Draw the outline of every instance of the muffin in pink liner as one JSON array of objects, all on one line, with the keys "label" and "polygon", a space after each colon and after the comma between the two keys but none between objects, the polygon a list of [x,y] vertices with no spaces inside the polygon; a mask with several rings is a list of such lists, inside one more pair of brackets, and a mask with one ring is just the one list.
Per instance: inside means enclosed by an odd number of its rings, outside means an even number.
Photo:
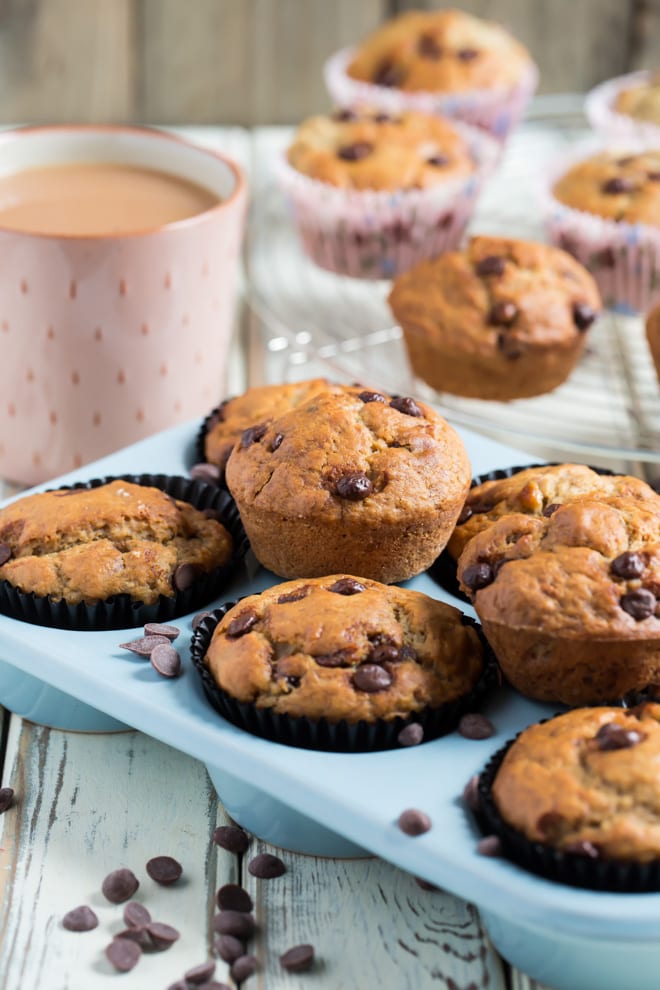
[{"label": "muffin in pink liner", "polygon": [[557,162],[550,172],[541,194],[547,234],[552,243],[568,251],[590,271],[596,280],[605,305],[629,313],[644,312],[660,299],[660,150],[632,149],[629,141],[624,149],[591,151],[588,155],[584,147],[578,152]]},{"label": "muffin in pink liner", "polygon": [[407,111],[393,118],[381,112],[340,112],[332,117],[317,117],[303,123],[287,153],[276,164],[276,175],[306,253],[316,264],[335,273],[368,279],[389,279],[425,258],[433,257],[457,245],[472,214],[482,184],[497,162],[498,146],[491,137],[465,125]]},{"label": "muffin in pink liner", "polygon": [[585,113],[593,129],[610,139],[619,140],[636,139],[660,148],[660,73],[654,70],[647,70],[628,74],[608,80],[592,89],[587,95],[585,102]]}]

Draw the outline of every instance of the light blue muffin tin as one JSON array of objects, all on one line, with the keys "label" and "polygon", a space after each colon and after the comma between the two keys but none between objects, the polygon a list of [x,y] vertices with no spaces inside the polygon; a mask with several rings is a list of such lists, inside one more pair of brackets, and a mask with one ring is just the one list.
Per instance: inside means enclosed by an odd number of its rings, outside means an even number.
[{"label": "light blue muffin tin", "polygon": [[[147,662],[117,646],[139,634],[136,628],[103,632],[73,632],[35,626],[0,615],[0,701],[13,711],[44,724],[86,731],[106,731],[130,725],[203,761],[229,813],[246,828],[274,844],[304,852],[336,856],[356,856],[367,850],[478,905],[492,941],[505,958],[540,981],[561,990],[656,990],[660,985],[660,894],[613,894],[574,889],[531,875],[505,860],[482,857],[477,852],[478,830],[460,798],[465,783],[507,739],[529,724],[554,713],[554,708],[529,702],[512,691],[501,689],[484,708],[498,730],[492,739],[472,742],[454,734],[417,747],[368,754],[333,754],[290,748],[251,736],[223,720],[207,702],[188,655],[192,615],[175,621],[183,631],[176,644],[184,660],[184,676],[172,681],[159,677]],[[162,433],[42,487],[124,472],[162,471],[184,475],[191,461],[197,422]],[[466,431],[462,431],[475,474],[535,459]],[[263,589],[278,579],[251,564],[249,559],[226,592],[226,600]],[[434,827],[419,838],[406,837],[395,824],[402,809],[419,808],[430,814]],[[409,586],[466,609],[425,574],[409,582]]]}]

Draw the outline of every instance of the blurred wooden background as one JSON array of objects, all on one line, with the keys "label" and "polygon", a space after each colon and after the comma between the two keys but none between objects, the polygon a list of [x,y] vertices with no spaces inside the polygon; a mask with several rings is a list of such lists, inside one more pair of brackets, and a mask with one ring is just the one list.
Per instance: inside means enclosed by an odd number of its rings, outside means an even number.
[{"label": "blurred wooden background", "polygon": [[[362,37],[383,20],[404,8],[449,6],[429,0],[0,0],[0,122],[91,121],[251,124],[293,122],[328,105],[320,74],[323,61],[331,52]],[[660,0],[464,0],[462,8],[504,22],[529,47],[541,69],[541,93],[583,90],[608,77],[635,68],[660,64]]]}]

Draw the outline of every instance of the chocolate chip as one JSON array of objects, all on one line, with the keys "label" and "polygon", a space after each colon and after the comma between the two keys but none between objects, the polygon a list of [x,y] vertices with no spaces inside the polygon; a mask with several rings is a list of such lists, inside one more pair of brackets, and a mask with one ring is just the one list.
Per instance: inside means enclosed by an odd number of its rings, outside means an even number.
[{"label": "chocolate chip", "polygon": [[14,789],[8,786],[0,788],[0,814],[2,814],[8,810],[12,805],[14,798]]},{"label": "chocolate chip", "polygon": [[441,890],[438,886],[428,881],[423,878],[415,876],[413,878],[416,884],[423,890],[431,892]]},{"label": "chocolate chip", "polygon": [[226,635],[230,638],[238,638],[248,633],[258,622],[258,616],[252,611],[245,611],[231,620],[226,629]]},{"label": "chocolate chip", "polygon": [[211,614],[211,611],[201,611],[194,616],[192,620],[192,627],[193,631],[196,631],[198,627],[205,618]]},{"label": "chocolate chip", "polygon": [[251,914],[234,910],[221,910],[213,919],[213,927],[214,931],[221,935],[230,935],[240,939],[247,939],[251,938],[255,931],[256,925],[254,918]]},{"label": "chocolate chip", "polygon": [[221,477],[221,471],[217,464],[201,462],[196,464],[191,468],[189,473],[191,478],[195,480],[199,480],[217,486]]},{"label": "chocolate chip", "polygon": [[12,550],[10,546],[6,543],[0,541],[0,566],[4,565],[12,556]]},{"label": "chocolate chip", "polygon": [[656,171],[651,172],[647,173],[647,178],[651,181],[660,181],[660,172]]},{"label": "chocolate chip", "polygon": [[441,58],[442,50],[436,39],[432,35],[422,34],[419,39],[417,45],[417,51],[420,56],[434,60]]},{"label": "chocolate chip", "polygon": [[491,565],[485,562],[479,562],[465,568],[462,577],[463,584],[472,591],[477,591],[491,584],[494,579],[494,574]]},{"label": "chocolate chip", "polygon": [[369,156],[373,150],[373,146],[370,142],[362,141],[340,147],[337,151],[337,157],[345,161],[359,161]]},{"label": "chocolate chip", "polygon": [[575,302],[572,309],[574,323],[579,330],[583,331],[587,330],[595,320],[597,316],[596,312],[589,304],[582,302]]},{"label": "chocolate chip", "polygon": [[105,954],[108,960],[115,969],[121,972],[127,972],[133,969],[140,959],[142,954],[142,951],[139,945],[130,940],[122,938],[116,938],[105,948]]},{"label": "chocolate chip", "polygon": [[447,156],[440,154],[436,154],[426,159],[427,164],[438,168],[445,167],[450,164],[450,160]]},{"label": "chocolate chip", "polygon": [[146,926],[151,920],[151,915],[147,908],[139,902],[131,901],[125,905],[123,913],[123,919],[127,926],[137,928]]},{"label": "chocolate chip", "polygon": [[630,592],[622,596],[619,603],[621,608],[630,615],[637,621],[642,621],[654,614],[656,606],[656,597],[651,591],[641,588]]},{"label": "chocolate chip", "polygon": [[500,256],[491,255],[483,258],[475,264],[475,272],[479,277],[494,276],[502,275],[505,269],[505,259]]},{"label": "chocolate chip", "polygon": [[372,81],[377,85],[388,87],[394,87],[400,85],[403,79],[402,70],[398,68],[389,61],[384,61],[377,69]]},{"label": "chocolate chip", "polygon": [[139,881],[130,869],[124,868],[119,868],[106,876],[102,884],[102,892],[109,902],[117,904],[122,903],[130,899],[137,890],[139,886]]},{"label": "chocolate chip", "polygon": [[99,923],[98,918],[94,911],[87,905],[81,905],[67,912],[62,919],[62,926],[67,930],[74,932],[84,932],[92,930],[97,927]]},{"label": "chocolate chip", "polygon": [[360,501],[365,499],[371,495],[373,491],[373,485],[369,478],[363,472],[351,472],[339,478],[335,484],[335,493],[340,497],[352,501]]},{"label": "chocolate chip", "polygon": [[145,927],[150,936],[156,950],[164,950],[169,948],[173,943],[179,939],[180,935],[177,929],[167,924],[159,922],[151,922]]},{"label": "chocolate chip", "polygon": [[235,960],[230,969],[231,976],[238,984],[249,978],[257,970],[257,961],[255,957],[251,955],[244,955]]},{"label": "chocolate chip", "polygon": [[242,854],[247,851],[249,844],[249,837],[242,829],[236,826],[228,826],[224,825],[215,828],[212,836],[212,840],[215,844],[228,851],[237,854]]},{"label": "chocolate chip", "polygon": [[400,814],[397,823],[400,830],[409,836],[415,837],[425,833],[431,829],[432,825],[430,817],[425,813],[417,809],[407,809]]},{"label": "chocolate chip", "polygon": [[288,593],[284,593],[278,597],[277,602],[279,604],[294,602],[304,599],[309,594],[309,586],[305,586]]},{"label": "chocolate chip", "polygon": [[279,957],[280,965],[286,970],[292,972],[302,972],[307,971],[313,966],[314,960],[314,947],[310,944],[301,944],[293,947],[288,950]]},{"label": "chocolate chip", "polygon": [[299,687],[301,682],[301,678],[297,676],[287,675],[285,678],[286,683],[293,688]]},{"label": "chocolate chip", "polygon": [[371,663],[378,664],[382,664],[386,662],[396,662],[400,657],[399,649],[393,642],[385,640],[381,642],[376,640],[372,642],[369,654],[369,659]]},{"label": "chocolate chip", "polygon": [[378,402],[381,403],[387,403],[387,399],[381,394],[377,392],[367,390],[363,390],[358,394],[358,398],[364,403]]},{"label": "chocolate chip", "polygon": [[634,183],[631,179],[624,177],[613,177],[602,184],[601,190],[604,194],[611,195],[621,194],[632,191],[634,188]]},{"label": "chocolate chip", "polygon": [[396,410],[406,415],[414,417],[424,417],[424,413],[418,404],[411,397],[394,396],[388,405]]},{"label": "chocolate chip", "polygon": [[313,657],[314,661],[321,667],[330,668],[346,667],[351,665],[352,651],[346,650],[338,650],[331,654],[327,654],[317,655]]},{"label": "chocolate chip", "polygon": [[278,857],[267,853],[260,853],[250,860],[248,867],[248,872],[255,877],[262,879],[269,879],[278,877],[282,875],[286,872],[286,867],[282,860]]},{"label": "chocolate chip", "polygon": [[215,973],[216,965],[214,960],[209,960],[186,971],[183,978],[189,983],[196,985],[208,982]]},{"label": "chocolate chip", "polygon": [[516,360],[522,356],[524,349],[521,343],[512,338],[507,334],[500,333],[497,338],[497,345],[498,349],[507,360]]},{"label": "chocolate chip", "polygon": [[406,747],[418,745],[423,741],[424,735],[423,727],[418,723],[410,723],[399,732],[397,739],[399,745]]},{"label": "chocolate chip", "polygon": [[594,844],[587,840],[578,840],[564,846],[562,851],[570,854],[582,856],[593,859],[600,858],[600,853],[598,849]]},{"label": "chocolate chip", "polygon": [[479,50],[466,48],[457,51],[456,56],[459,60],[466,62],[472,61],[477,58],[480,54]]},{"label": "chocolate chip", "polygon": [[217,893],[216,901],[218,907],[222,910],[232,910],[242,912],[250,912],[253,908],[253,902],[251,897],[247,891],[239,885],[231,883],[221,886]]},{"label": "chocolate chip", "polygon": [[130,927],[116,934],[115,938],[127,939],[136,943],[144,951],[149,951],[153,950],[154,946],[146,926],[140,926],[138,927]]},{"label": "chocolate chip", "polygon": [[352,595],[366,591],[366,586],[362,584],[358,581],[352,578],[340,578],[330,586],[327,590],[334,593],[345,595]]},{"label": "chocolate chip", "polygon": [[245,953],[245,947],[242,941],[233,935],[229,934],[222,934],[216,939],[215,946],[217,952],[221,959],[226,962],[231,963]]},{"label": "chocolate chip", "polygon": [[269,448],[270,452],[275,452],[281,445],[285,436],[281,433],[277,433],[273,438],[270,444]]},{"label": "chocolate chip", "polygon": [[627,729],[615,722],[610,722],[601,726],[596,734],[595,739],[599,749],[602,751],[608,751],[629,748],[638,744],[645,738],[645,734],[635,730]]},{"label": "chocolate chip", "polygon": [[542,516],[546,518],[550,517],[561,507],[561,503],[551,503],[544,507],[542,511]]},{"label": "chocolate chip", "polygon": [[502,854],[502,846],[499,837],[495,835],[488,835],[480,840],[477,844],[477,852],[481,855],[488,857],[500,857]]},{"label": "chocolate chip", "polygon": [[379,112],[373,116],[373,120],[377,123],[388,123],[395,122],[395,118],[394,118],[389,114],[383,112]]},{"label": "chocolate chip", "polygon": [[163,644],[156,646],[151,653],[150,658],[151,664],[157,673],[166,678],[173,678],[179,676],[181,669],[181,659],[179,653],[169,642],[167,645]]},{"label": "chocolate chip", "polygon": [[339,122],[345,122],[354,120],[358,119],[358,115],[350,109],[346,108],[344,109],[340,109],[335,111],[332,116],[332,119]]},{"label": "chocolate chip", "polygon": [[182,874],[182,866],[177,860],[169,856],[158,856],[149,860],[146,864],[146,873],[158,884],[167,886],[172,884],[178,880]]},{"label": "chocolate chip", "polygon": [[155,648],[162,645],[169,646],[170,642],[168,637],[161,635],[148,635],[129,642],[119,644],[119,648],[128,650],[144,657],[149,657]]},{"label": "chocolate chip", "polygon": [[467,807],[474,812],[479,812],[481,805],[479,790],[479,776],[475,774],[469,779],[464,788],[462,794],[462,798]]},{"label": "chocolate chip", "polygon": [[164,637],[170,641],[173,641],[177,639],[180,633],[179,627],[172,625],[157,623],[154,622],[145,624],[144,629],[145,636],[155,636]]},{"label": "chocolate chip", "polygon": [[489,738],[496,732],[492,722],[486,716],[476,713],[467,713],[460,718],[458,725],[458,731],[460,735],[467,739],[476,740],[481,740]]},{"label": "chocolate chip", "polygon": [[[227,984],[223,983],[213,980],[206,983],[200,986],[198,990],[232,990]],[[186,986],[186,990],[190,990],[190,988]]]},{"label": "chocolate chip", "polygon": [[491,325],[500,326],[509,326],[514,322],[518,314],[518,310],[514,303],[507,301],[502,301],[494,304],[489,312],[488,321]]},{"label": "chocolate chip", "polygon": [[457,522],[458,525],[464,524],[466,522],[471,518],[473,514],[473,509],[467,504],[463,506],[463,507],[459,515]]},{"label": "chocolate chip", "polygon": [[190,990],[188,983],[183,979],[177,981],[169,986],[166,990]]},{"label": "chocolate chip", "polygon": [[241,447],[245,449],[250,447],[251,445],[260,441],[267,431],[267,424],[261,424],[259,425],[250,427],[243,431],[241,435]]},{"label": "chocolate chip", "polygon": [[392,683],[392,677],[388,670],[375,664],[364,664],[357,668],[352,678],[354,687],[358,690],[367,693],[376,693],[388,689]]},{"label": "chocolate chip", "polygon": [[173,576],[173,583],[175,590],[181,592],[186,591],[192,585],[196,575],[195,569],[191,563],[182,563],[176,567]]},{"label": "chocolate chip", "polygon": [[639,578],[643,573],[645,569],[645,563],[644,558],[638,553],[630,551],[621,554],[612,560],[610,567],[610,571],[614,576],[629,580]]}]

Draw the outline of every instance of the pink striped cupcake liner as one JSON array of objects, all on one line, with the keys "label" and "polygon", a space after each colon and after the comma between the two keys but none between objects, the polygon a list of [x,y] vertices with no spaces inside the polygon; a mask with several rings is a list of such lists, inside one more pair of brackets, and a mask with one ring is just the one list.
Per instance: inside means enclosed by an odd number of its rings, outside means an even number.
[{"label": "pink striped cupcake liner", "polygon": [[660,126],[646,121],[641,121],[616,111],[614,107],[618,94],[622,91],[645,81],[658,72],[653,70],[633,73],[611,79],[597,86],[588,93],[585,102],[585,112],[591,126],[605,137],[614,140],[635,139],[656,148],[660,146]]}]

